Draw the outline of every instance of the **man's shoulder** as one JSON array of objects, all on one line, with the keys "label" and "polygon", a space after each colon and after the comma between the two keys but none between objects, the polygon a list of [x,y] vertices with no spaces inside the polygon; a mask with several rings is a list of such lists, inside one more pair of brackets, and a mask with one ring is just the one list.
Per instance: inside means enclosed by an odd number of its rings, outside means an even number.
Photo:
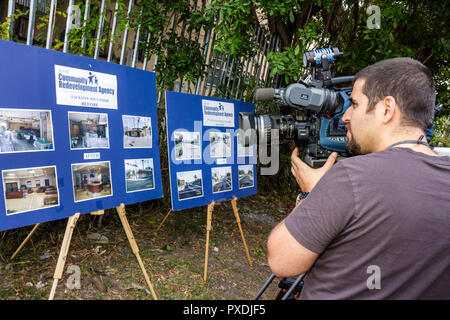
[{"label": "man's shoulder", "polygon": [[366,169],[365,172],[369,171],[376,167],[383,166],[387,163],[392,163],[393,157],[395,158],[389,150],[383,150],[385,151],[375,152],[363,155],[359,155],[346,158],[339,161],[336,165],[336,167],[344,168],[351,171],[361,169]]},{"label": "man's shoulder", "polygon": [[449,172],[450,168],[450,157],[433,156],[412,150],[408,148],[391,148],[389,149],[368,154],[355,156],[344,159],[338,162],[337,167],[345,168],[349,175],[360,174],[374,176],[386,176],[398,170],[403,171],[403,169],[411,170],[412,169],[416,170],[432,168],[438,171],[444,171]]},{"label": "man's shoulder", "polygon": [[382,150],[384,151],[374,152],[368,154],[353,156],[344,159],[340,161],[344,166],[348,165],[361,164],[369,164],[374,162],[385,161],[389,160],[393,155],[391,151],[392,150]]},{"label": "man's shoulder", "polygon": [[434,156],[424,153],[415,151],[409,148],[390,148],[385,150],[362,155],[355,156],[347,158],[341,161],[343,163],[347,165],[358,164],[371,164],[375,162],[385,161],[400,160],[424,160],[445,164],[450,164],[450,156]]}]

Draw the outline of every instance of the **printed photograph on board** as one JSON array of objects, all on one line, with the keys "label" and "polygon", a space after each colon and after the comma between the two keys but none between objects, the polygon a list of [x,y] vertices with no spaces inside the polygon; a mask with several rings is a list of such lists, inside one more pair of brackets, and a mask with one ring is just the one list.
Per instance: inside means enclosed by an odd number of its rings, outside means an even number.
[{"label": "printed photograph on board", "polygon": [[251,145],[245,146],[244,142],[245,140],[243,139],[249,139],[249,137],[246,137],[242,130],[238,130],[237,137],[237,153],[238,157],[252,157],[254,153],[253,152],[255,145]]},{"label": "printed photograph on board", "polygon": [[72,169],[73,189],[75,202],[84,201],[103,197],[112,196],[112,187],[111,178],[110,161],[103,161],[101,162],[91,162],[75,164],[70,165]]},{"label": "printed photograph on board", "polygon": [[238,166],[239,180],[239,188],[241,189],[251,187],[255,186],[254,185],[254,166],[252,165],[240,165]]},{"label": "printed photograph on board", "polygon": [[154,189],[154,172],[153,161],[152,157],[147,159],[125,159],[125,168],[126,190],[127,193],[145,190]]},{"label": "printed photograph on board", "polygon": [[210,156],[213,158],[230,157],[231,155],[231,134],[229,133],[217,132],[211,132],[210,135]]},{"label": "printed photograph on board", "polygon": [[36,210],[57,206],[59,205],[59,192],[57,183],[56,166],[49,166],[47,167],[41,167],[6,170],[2,170],[2,177],[5,203],[6,207],[6,214],[11,215]]},{"label": "printed photograph on board", "polygon": [[53,130],[51,116],[51,112],[47,110],[21,109],[10,109],[0,108],[0,153],[32,152],[33,151],[54,151],[53,138]]},{"label": "printed photograph on board", "polygon": [[223,167],[219,167],[211,168],[211,175],[212,179],[213,193],[223,192],[232,190],[232,171],[231,166],[227,166]]},{"label": "printed photograph on board", "polygon": [[69,123],[70,143],[71,149],[86,149],[109,148],[108,118],[108,114],[103,113],[68,112]]},{"label": "printed photograph on board", "polygon": [[202,170],[195,170],[193,171],[177,172],[177,179],[178,199],[181,200],[189,199],[203,196],[203,191]]},{"label": "printed photograph on board", "polygon": [[175,160],[182,160],[201,159],[201,140],[199,132],[192,132],[176,131],[173,133],[175,145]]},{"label": "printed photograph on board", "polygon": [[123,141],[124,145],[124,148],[152,148],[152,137],[151,118],[149,117],[123,115],[122,119],[123,123],[124,137]]}]

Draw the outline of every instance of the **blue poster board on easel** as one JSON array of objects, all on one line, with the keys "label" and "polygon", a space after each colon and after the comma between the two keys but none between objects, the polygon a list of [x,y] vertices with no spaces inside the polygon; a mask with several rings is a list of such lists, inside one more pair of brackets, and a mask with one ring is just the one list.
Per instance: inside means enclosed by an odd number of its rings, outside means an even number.
[{"label": "blue poster board on easel", "polygon": [[257,190],[256,169],[256,145],[243,148],[238,142],[239,130],[239,112],[254,112],[254,105],[250,103],[204,96],[174,92],[166,92],[166,114],[168,141],[168,150],[171,190],[172,210],[176,211],[193,207],[201,206],[256,194]]},{"label": "blue poster board on easel", "polygon": [[158,134],[155,73],[93,59],[0,40],[0,180],[0,231],[71,216],[78,212],[82,214],[162,197],[162,192]]}]

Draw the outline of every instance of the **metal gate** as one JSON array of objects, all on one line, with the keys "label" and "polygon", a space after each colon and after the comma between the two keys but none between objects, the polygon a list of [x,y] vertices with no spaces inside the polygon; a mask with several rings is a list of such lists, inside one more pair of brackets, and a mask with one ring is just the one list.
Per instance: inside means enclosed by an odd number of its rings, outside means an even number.
[{"label": "metal gate", "polygon": [[[266,57],[267,53],[281,50],[281,42],[278,35],[271,35],[259,25],[253,30],[256,53],[249,59],[241,58],[234,58],[229,54],[214,51],[214,41],[216,37],[213,28],[186,32],[186,21],[179,19],[180,15],[175,12],[172,16],[169,27],[171,31],[176,30],[190,40],[199,42],[203,61],[205,62],[205,76],[197,79],[192,83],[180,78],[173,85],[175,91],[240,100],[253,101],[253,91],[259,87],[278,87],[283,79],[278,76],[270,77],[270,69]],[[116,32],[119,1],[97,1],[85,0],[84,18],[80,22],[84,27],[90,18],[90,8],[94,5],[99,6],[100,12],[95,39],[95,49],[92,58],[114,62],[114,52],[121,51],[115,62],[153,72],[158,61],[158,56],[147,57],[139,48],[152,37],[156,36],[160,39],[164,37],[163,33],[156,35],[141,32],[140,27],[132,29],[126,28],[120,36],[122,43],[116,43],[114,36]],[[8,0],[7,18],[9,40],[13,40],[15,22],[13,17],[18,5],[29,11],[27,21],[22,22],[22,29],[26,30],[26,37],[22,41],[29,45],[39,45],[49,49],[53,48],[56,15],[58,4],[58,0]],[[59,50],[63,52],[69,52],[69,31],[75,28],[73,22],[76,11],[75,0],[61,0],[58,8],[63,8],[67,15],[64,35],[60,37],[64,44]],[[46,15],[48,22],[45,43],[36,43],[35,35],[36,25],[36,15]],[[195,0],[190,2],[192,10],[199,9],[203,14],[208,0]],[[129,0],[127,8],[128,17],[135,7],[134,0]],[[104,32],[105,21],[111,26],[110,35]],[[86,37],[84,34],[81,41],[82,48],[86,47]],[[105,37],[108,45],[102,49],[100,43]],[[161,103],[161,90],[158,96],[158,104]]]}]

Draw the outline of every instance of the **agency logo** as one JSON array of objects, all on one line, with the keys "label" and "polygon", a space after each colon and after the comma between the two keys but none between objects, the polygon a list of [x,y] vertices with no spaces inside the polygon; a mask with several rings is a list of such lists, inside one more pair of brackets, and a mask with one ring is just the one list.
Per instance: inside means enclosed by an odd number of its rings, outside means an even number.
[{"label": "agency logo", "polygon": [[92,74],[92,72],[89,72],[89,76],[87,77],[88,79],[88,84],[98,85],[98,79],[96,75]]}]

